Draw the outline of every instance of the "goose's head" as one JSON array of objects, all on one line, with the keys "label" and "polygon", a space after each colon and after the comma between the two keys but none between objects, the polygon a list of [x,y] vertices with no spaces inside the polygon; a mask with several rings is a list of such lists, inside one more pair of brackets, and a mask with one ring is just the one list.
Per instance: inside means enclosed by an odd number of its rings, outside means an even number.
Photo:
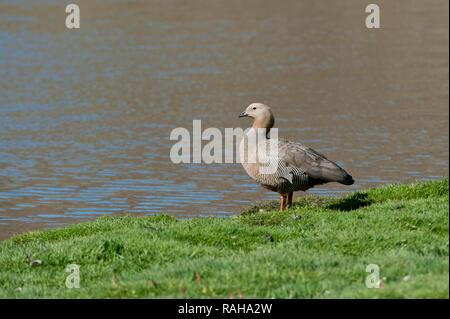
[{"label": "goose's head", "polygon": [[239,117],[249,117],[254,119],[252,127],[257,128],[264,128],[269,129],[273,127],[274,123],[274,117],[269,106],[261,103],[252,103],[244,111],[240,113]]}]

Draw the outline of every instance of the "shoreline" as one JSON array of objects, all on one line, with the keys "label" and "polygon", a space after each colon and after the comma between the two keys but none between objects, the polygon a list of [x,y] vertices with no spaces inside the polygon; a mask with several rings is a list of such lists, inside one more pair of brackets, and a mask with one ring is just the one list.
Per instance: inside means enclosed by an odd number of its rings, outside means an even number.
[{"label": "shoreline", "polygon": [[[238,297],[251,298],[448,298],[448,177],[435,181],[392,185],[351,193],[341,199],[312,196],[302,197],[286,212],[273,211],[274,203],[254,207],[237,216],[229,218],[199,217],[182,221],[167,215],[147,217],[102,217],[94,221],[83,222],[62,228],[26,232],[0,242],[0,297],[27,298],[190,298]],[[379,266],[378,290],[366,287],[365,281],[370,274],[366,268],[371,265]],[[67,279],[72,273],[66,269],[70,265],[79,267],[79,288],[67,288]]]}]

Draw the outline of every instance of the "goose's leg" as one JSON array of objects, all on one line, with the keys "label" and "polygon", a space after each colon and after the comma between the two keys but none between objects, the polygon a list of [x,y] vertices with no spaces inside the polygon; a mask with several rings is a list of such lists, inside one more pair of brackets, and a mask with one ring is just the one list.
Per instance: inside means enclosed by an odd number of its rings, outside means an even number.
[{"label": "goose's leg", "polygon": [[286,194],[280,194],[280,211],[281,211],[285,210],[286,206]]},{"label": "goose's leg", "polygon": [[293,192],[289,192],[288,194],[288,198],[287,203],[288,207],[292,207],[293,197]]}]

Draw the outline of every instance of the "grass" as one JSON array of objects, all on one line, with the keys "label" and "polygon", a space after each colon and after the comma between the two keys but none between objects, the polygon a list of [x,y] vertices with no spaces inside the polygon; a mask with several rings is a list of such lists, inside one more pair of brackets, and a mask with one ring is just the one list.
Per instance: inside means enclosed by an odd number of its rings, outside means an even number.
[{"label": "grass", "polygon": [[[273,210],[273,202],[264,207],[254,207],[237,217],[228,219],[206,218],[179,220],[165,215],[142,217],[101,218],[94,222],[82,223],[67,228],[26,233],[0,243],[0,297],[25,298],[45,297],[80,298],[205,298],[218,297],[251,298],[449,298],[448,178],[431,182],[389,186],[353,193],[343,199],[331,199],[309,196],[300,198],[292,208],[282,213]],[[68,289],[65,285],[67,264],[80,265],[80,289]],[[365,284],[368,264],[377,264],[380,272],[379,289],[368,289]]]}]

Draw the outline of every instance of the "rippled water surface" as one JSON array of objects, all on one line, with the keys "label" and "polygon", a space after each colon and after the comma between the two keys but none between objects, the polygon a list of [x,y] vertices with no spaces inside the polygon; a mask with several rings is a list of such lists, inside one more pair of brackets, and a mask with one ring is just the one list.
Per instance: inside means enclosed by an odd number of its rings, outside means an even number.
[{"label": "rippled water surface", "polygon": [[170,213],[182,217],[200,215],[230,216],[256,201],[275,199],[277,195],[263,190],[248,178],[239,164],[174,164],[169,160],[170,132],[176,127],[192,128],[192,119],[202,120],[203,127],[247,127],[250,121],[236,117],[250,102],[261,101],[272,106],[280,136],[300,141],[322,152],[345,167],[357,180],[351,187],[329,184],[309,191],[324,196],[335,196],[347,191],[393,182],[438,178],[448,174],[448,1],[380,1],[382,29],[374,30],[365,28],[365,3],[360,1],[255,1],[77,1],[81,9],[81,30],[65,29],[65,6],[59,1],[0,1],[0,239],[30,229],[53,227],[106,215]]}]

